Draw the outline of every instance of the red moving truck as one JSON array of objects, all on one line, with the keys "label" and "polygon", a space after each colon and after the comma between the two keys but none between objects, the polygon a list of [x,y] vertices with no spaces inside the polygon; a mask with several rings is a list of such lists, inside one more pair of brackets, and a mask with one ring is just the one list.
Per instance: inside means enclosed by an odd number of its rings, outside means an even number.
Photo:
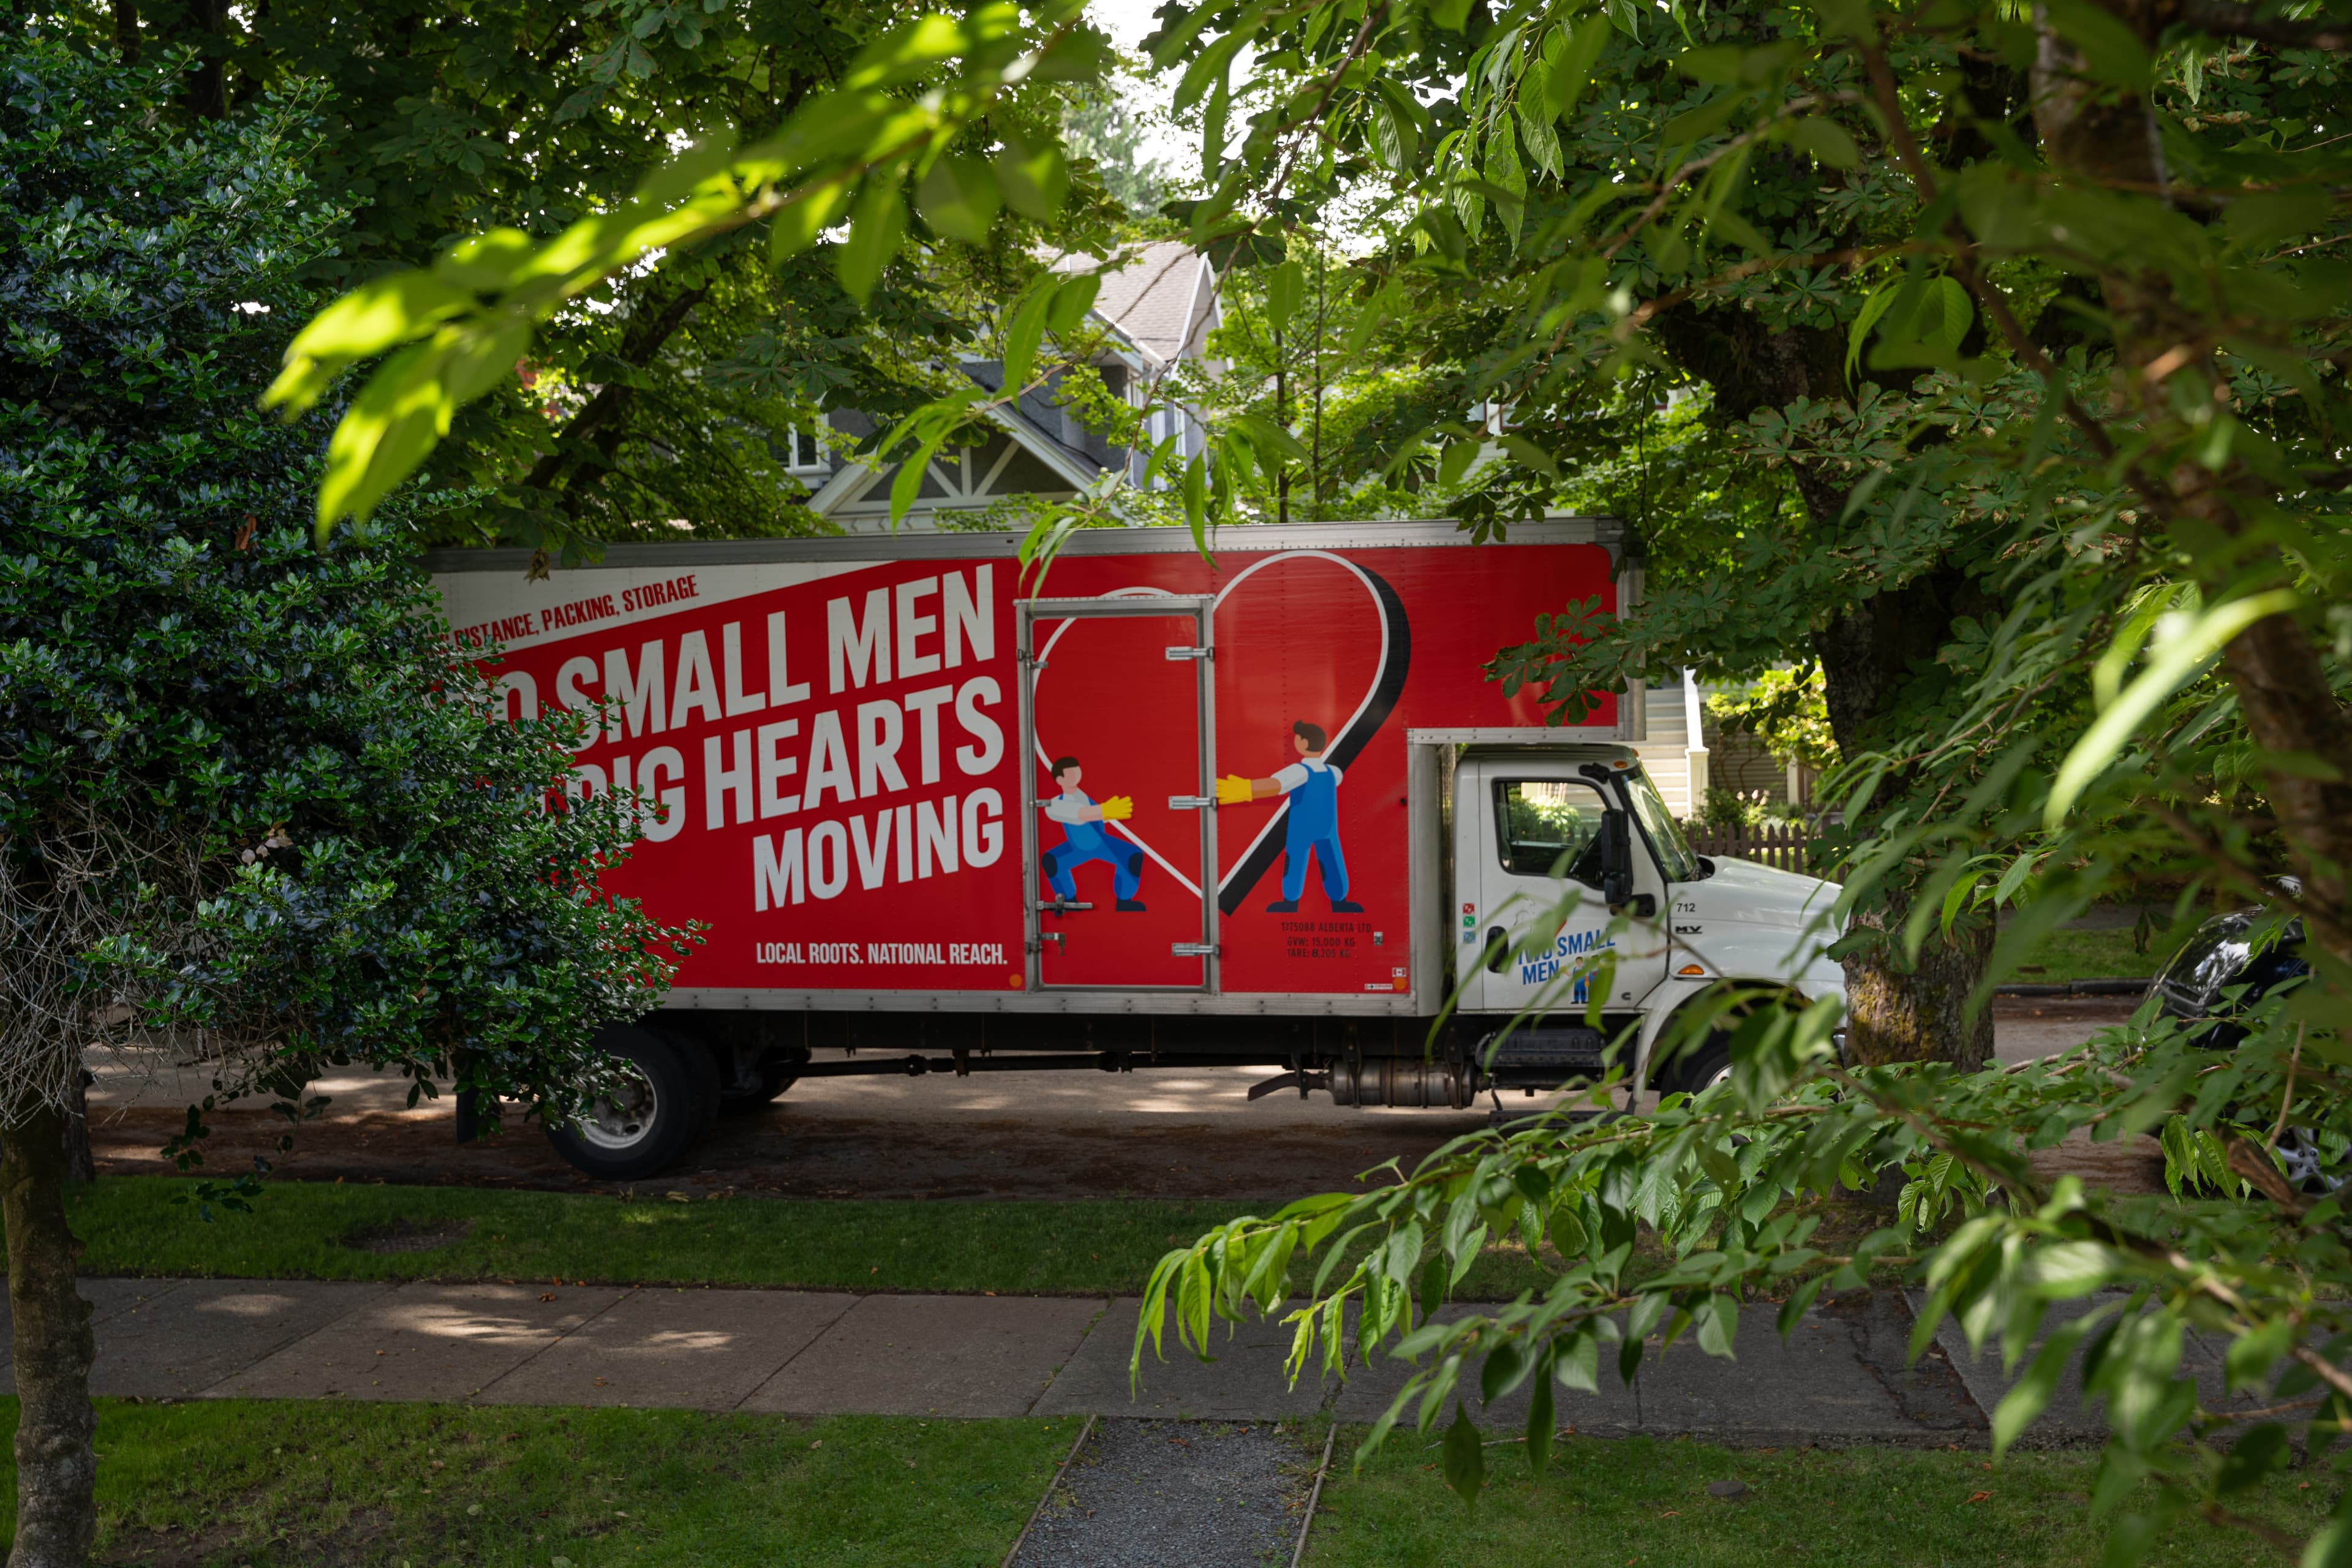
[{"label": "red moving truck", "polygon": [[[430,560],[458,645],[480,649],[519,718],[556,704],[602,712],[574,764],[578,791],[633,790],[662,809],[609,888],[668,922],[709,926],[661,1011],[604,1040],[636,1066],[628,1097],[551,1137],[575,1165],[613,1180],[652,1174],[724,1109],[761,1105],[802,1076],[1259,1063],[1284,1069],[1267,1087],[1326,1088],[1342,1103],[1465,1106],[1486,1084],[1551,1084],[1597,1066],[1604,1034],[1574,1023],[1514,1035],[1503,1059],[1482,1061],[1478,1047],[1597,944],[1611,905],[1653,920],[1654,942],[1621,944],[1610,1029],[1638,1019],[1731,970],[1698,960],[1671,986],[1669,902],[1717,869],[1691,855],[1628,746],[1641,694],[1607,698],[1580,729],[1548,728],[1531,690],[1509,696],[1480,667],[1570,603],[1620,604],[1622,531],[1611,519],[1517,524],[1506,542],[1474,546],[1448,522],[1364,522],[1227,529],[1206,562],[1179,530],[1081,531],[1043,575],[1023,572],[1013,533],[960,532],[613,547],[599,564],[527,581],[523,552],[444,552]],[[1531,955],[1521,925],[1559,892],[1556,872],[1591,883],[1591,910]],[[1751,867],[1763,882],[1741,898],[1784,927],[1822,885]],[[1811,994],[1836,971],[1794,951],[1767,971]],[[1450,991],[1462,1011],[1434,1054],[1427,1032]]]}]

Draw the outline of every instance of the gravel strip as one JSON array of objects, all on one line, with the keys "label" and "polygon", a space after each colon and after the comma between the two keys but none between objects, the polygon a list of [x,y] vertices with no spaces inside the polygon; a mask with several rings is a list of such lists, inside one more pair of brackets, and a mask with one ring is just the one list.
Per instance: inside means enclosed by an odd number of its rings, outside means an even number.
[{"label": "gravel strip", "polygon": [[1158,1568],[1176,1563],[1190,1568],[1254,1568],[1286,1563],[1315,1468],[1314,1457],[1276,1425],[1118,1419],[1100,1422],[1090,1442],[1066,1468],[1014,1560],[1019,1568]]}]

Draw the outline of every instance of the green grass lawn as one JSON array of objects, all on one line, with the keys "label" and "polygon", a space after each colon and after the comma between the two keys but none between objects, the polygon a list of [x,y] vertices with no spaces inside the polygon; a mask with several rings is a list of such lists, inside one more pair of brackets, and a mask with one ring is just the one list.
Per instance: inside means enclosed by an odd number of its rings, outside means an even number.
[{"label": "green grass lawn", "polygon": [[[203,1401],[163,1406],[100,1401],[99,1563],[217,1568],[608,1568],[694,1564],[992,1565],[1003,1559],[1076,1432],[1077,1419],[960,1421],[318,1402]],[[1488,1447],[1489,1484],[1474,1510],[1444,1488],[1422,1438],[1401,1433],[1357,1475],[1348,1468],[1353,1427],[1342,1432],[1307,1556],[1313,1568],[1539,1568],[1575,1563],[1755,1568],[1963,1568],[2098,1563],[2103,1535],[2084,1504],[2096,1460],[2085,1455],[2013,1455],[1994,1469],[1976,1452],[1728,1450],[1689,1442],[1563,1438],[1549,1478],[1533,1482],[1514,1443]],[[2190,1520],[2170,1530],[2148,1561],[2179,1568],[2277,1560],[2250,1537]],[[2301,1536],[2326,1514],[2335,1483],[2322,1471],[2306,1490],[2293,1472],[2252,1493],[2241,1510]],[[0,1455],[0,1530],[13,1530],[14,1462]],[[1737,1500],[1710,1497],[1707,1484],[1729,1479],[1750,1489]],[[14,1426],[15,1401],[0,1399],[0,1423]]]},{"label": "green grass lawn", "polygon": [[[162,1406],[100,1402],[100,1563],[267,1568],[302,1564],[579,1568],[843,1563],[996,1568],[1077,1433],[1077,1418],[960,1422],[873,1417],[794,1418],[612,1410],[555,1410],[423,1405],[201,1401]],[[0,1479],[0,1513],[14,1534],[14,1458]],[[14,1428],[16,1402],[0,1400],[0,1424]]]},{"label": "green grass lawn", "polygon": [[2153,976],[2176,949],[2164,943],[2160,930],[2146,952],[2135,952],[2129,930],[2113,931],[2061,931],[2048,933],[2027,952],[2017,971],[2006,978],[2021,983],[2057,983],[2079,979]]},{"label": "green grass lawn", "polygon": [[[1399,1433],[1356,1475],[1346,1460],[1361,1430],[1342,1430],[1306,1559],[1315,1568],[1388,1568],[1401,1564],[1476,1564],[1480,1568],[1556,1568],[1561,1564],[1654,1564],[1661,1568],[1971,1568],[2014,1564],[2096,1564],[2102,1560],[2105,1522],[2091,1521],[2086,1501],[2098,1461],[2088,1454],[2013,1454],[1993,1468],[1983,1453],[1884,1449],[1734,1451],[1681,1440],[1562,1438],[1547,1479],[1535,1482],[1516,1443],[1487,1447],[1488,1484],[1473,1510],[1442,1485],[1432,1439]],[[2165,1532],[2147,1562],[2179,1568],[2283,1561],[2252,1535],[2189,1519]],[[2238,1509],[2301,1538],[2326,1517],[2339,1484],[2326,1469],[2275,1477]],[[1740,1480],[1748,1495],[1726,1501],[1707,1493],[1711,1481]]]},{"label": "green grass lawn", "polygon": [[[88,1247],[80,1267],[86,1274],[357,1279],[551,1279],[1017,1294],[1138,1294],[1160,1255],[1245,1210],[1237,1205],[1120,1200],[1045,1202],[801,1200],[731,1196],[692,1201],[441,1187],[268,1182],[251,1214],[215,1210],[213,1224],[172,1198],[190,1186],[174,1176],[108,1177],[69,1196],[70,1220]],[[1464,1296],[1505,1299],[1549,1277],[1516,1247],[1492,1249],[1464,1280]],[[373,1251],[365,1242],[391,1234],[413,1249]]]}]

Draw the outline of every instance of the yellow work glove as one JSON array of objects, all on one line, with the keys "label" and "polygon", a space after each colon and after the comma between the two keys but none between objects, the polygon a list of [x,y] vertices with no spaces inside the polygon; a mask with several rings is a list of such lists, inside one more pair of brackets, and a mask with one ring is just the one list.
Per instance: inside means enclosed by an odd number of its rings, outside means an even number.
[{"label": "yellow work glove", "polygon": [[1221,805],[1246,804],[1252,799],[1251,781],[1244,775],[1227,775],[1218,781],[1215,793],[1217,803]]},{"label": "yellow work glove", "polygon": [[1123,821],[1132,817],[1133,805],[1130,798],[1122,795],[1107,798],[1101,805],[1102,817],[1107,822]]}]

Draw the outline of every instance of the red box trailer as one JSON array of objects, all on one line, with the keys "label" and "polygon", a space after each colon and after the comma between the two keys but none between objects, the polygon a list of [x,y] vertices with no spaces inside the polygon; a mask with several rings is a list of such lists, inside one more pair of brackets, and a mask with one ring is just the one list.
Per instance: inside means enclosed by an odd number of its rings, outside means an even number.
[{"label": "red box trailer", "polygon": [[[1638,734],[1637,694],[1606,697],[1580,729],[1548,728],[1532,690],[1508,695],[1481,667],[1570,604],[1621,607],[1622,531],[1613,520],[1570,518],[1513,525],[1507,542],[1475,546],[1449,522],[1361,522],[1226,529],[1207,561],[1178,530],[1081,531],[1045,574],[1024,573],[1012,533],[959,532],[612,547],[599,563],[529,581],[521,551],[441,552],[430,560],[455,638],[498,673],[515,717],[558,706],[602,710],[573,770],[579,791],[635,790],[662,809],[609,889],[709,932],[647,1029],[614,1037],[642,1066],[686,1041],[687,1068],[654,1061],[650,1092],[751,1103],[812,1072],[1262,1060],[1302,1074],[1372,1057],[1417,1058],[1457,969],[1456,902],[1475,927],[1477,897],[1456,900],[1443,799],[1465,747],[1586,747]],[[1456,1059],[1401,1085],[1392,1068],[1355,1097],[1464,1103],[1475,1079]],[[605,1144],[565,1151],[610,1174],[653,1157],[609,1126]]]}]

